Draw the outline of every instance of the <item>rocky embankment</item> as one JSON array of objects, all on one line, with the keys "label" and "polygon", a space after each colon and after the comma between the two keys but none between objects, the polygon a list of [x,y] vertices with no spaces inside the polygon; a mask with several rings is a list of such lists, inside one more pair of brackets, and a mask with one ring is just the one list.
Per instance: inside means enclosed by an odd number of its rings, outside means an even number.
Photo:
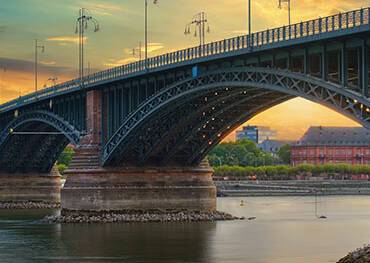
[{"label": "rocky embankment", "polygon": [[370,245],[368,245],[360,249],[355,250],[355,251],[350,253],[345,257],[338,261],[337,263],[369,263],[370,261]]},{"label": "rocky embankment", "polygon": [[242,220],[245,218],[239,218],[223,212],[215,212],[205,213],[189,212],[167,213],[129,213],[127,214],[107,213],[96,215],[83,215],[79,214],[63,215],[53,215],[47,216],[41,221],[44,223],[131,223],[162,222],[212,222],[217,221],[238,220]]},{"label": "rocky embankment", "polygon": [[60,204],[58,203],[54,203],[38,202],[34,202],[28,201],[26,202],[0,202],[0,209],[9,209],[7,210],[16,209],[55,209],[60,208]]}]

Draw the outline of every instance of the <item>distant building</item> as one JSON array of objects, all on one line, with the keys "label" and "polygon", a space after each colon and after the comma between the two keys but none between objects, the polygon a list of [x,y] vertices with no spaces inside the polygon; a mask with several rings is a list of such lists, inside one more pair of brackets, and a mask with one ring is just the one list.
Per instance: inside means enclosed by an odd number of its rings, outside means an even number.
[{"label": "distant building", "polygon": [[267,152],[275,155],[279,150],[281,147],[288,144],[288,145],[292,145],[294,143],[293,141],[281,140],[274,140],[266,139],[268,140],[264,140],[262,143],[258,144],[258,148],[259,148],[265,152]]},{"label": "distant building", "polygon": [[264,141],[269,139],[273,140],[276,139],[277,133],[276,131],[264,126],[251,126],[247,125],[249,126],[244,126],[242,130],[241,131],[237,131],[236,136],[237,140],[247,139],[253,141],[258,144],[263,142]]},{"label": "distant building", "polygon": [[310,164],[345,163],[354,165],[355,164],[370,164],[370,131],[364,128],[346,127],[311,127],[300,140],[292,146],[292,153],[291,158],[293,166],[306,163]]}]

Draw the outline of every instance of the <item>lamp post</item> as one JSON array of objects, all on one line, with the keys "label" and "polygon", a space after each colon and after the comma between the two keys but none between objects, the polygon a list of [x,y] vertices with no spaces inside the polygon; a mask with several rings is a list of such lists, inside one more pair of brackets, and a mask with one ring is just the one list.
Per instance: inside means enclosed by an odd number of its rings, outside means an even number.
[{"label": "lamp post", "polygon": [[43,54],[45,50],[45,46],[44,45],[40,45],[38,39],[35,39],[35,92],[39,91],[38,90],[38,50],[42,50],[41,51]]},{"label": "lamp post", "polygon": [[283,4],[287,4],[288,10],[288,22],[290,26],[291,24],[291,0],[279,0],[279,8],[282,9],[283,5]]},{"label": "lamp post", "polygon": [[84,84],[84,42],[85,32],[88,28],[88,23],[92,23],[94,27],[94,32],[99,32],[100,28],[98,21],[90,15],[90,11],[89,10],[85,8],[81,8],[79,11],[79,16],[76,21],[76,28],[75,33],[80,35],[79,36],[79,75],[81,86],[85,85]]},{"label": "lamp post", "polygon": [[[195,15],[194,14],[192,21],[185,26],[185,30],[184,34],[188,36],[191,32],[191,27],[194,26],[195,28],[194,33],[194,35],[196,38],[198,33],[199,35],[200,46],[203,46],[205,43],[205,37],[206,33],[210,33],[210,29],[207,16],[205,12],[201,12]],[[206,31],[206,27],[207,25],[207,29]],[[196,32],[198,31],[199,33]]]},{"label": "lamp post", "polygon": [[[145,68],[147,69],[148,49],[148,0],[145,0]],[[153,0],[153,4],[158,4],[159,0]]]},{"label": "lamp post", "polygon": [[4,66],[0,66],[0,73],[2,72],[1,76],[0,77],[0,100],[2,96],[2,88],[4,76],[6,71],[6,67]]},{"label": "lamp post", "polygon": [[248,32],[249,40],[250,42],[251,30],[251,0],[248,0]]},{"label": "lamp post", "polygon": [[132,49],[132,54],[134,58],[137,57],[138,57],[140,62],[142,59],[142,43],[140,40],[139,45],[139,46]]}]

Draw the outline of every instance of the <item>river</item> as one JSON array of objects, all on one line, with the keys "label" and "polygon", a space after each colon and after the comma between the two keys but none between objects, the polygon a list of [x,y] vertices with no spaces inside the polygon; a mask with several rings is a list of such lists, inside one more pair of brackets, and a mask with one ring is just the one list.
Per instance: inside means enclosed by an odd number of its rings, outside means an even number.
[{"label": "river", "polygon": [[[319,197],[317,204],[318,214],[327,216],[327,220],[317,219],[315,215],[315,197],[269,197],[223,198],[218,199],[218,209],[239,216],[256,217],[255,220],[210,223],[132,224],[83,225],[50,225],[40,224],[37,220],[46,215],[58,211],[0,211],[0,262],[107,262],[152,263],[160,262],[169,263],[201,262],[220,263],[312,263],[335,262],[349,251],[370,242],[370,196],[332,196],[328,197]],[[242,199],[245,205],[240,206]]]}]

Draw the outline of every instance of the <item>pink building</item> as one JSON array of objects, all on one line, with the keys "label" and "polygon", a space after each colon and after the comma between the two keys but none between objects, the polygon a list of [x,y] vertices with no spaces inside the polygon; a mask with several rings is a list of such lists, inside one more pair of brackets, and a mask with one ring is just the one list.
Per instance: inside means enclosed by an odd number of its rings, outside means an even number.
[{"label": "pink building", "polygon": [[292,153],[291,157],[292,165],[309,164],[345,163],[354,165],[357,164],[370,164],[370,131],[364,128],[350,127],[311,127],[300,140],[292,146]]}]

